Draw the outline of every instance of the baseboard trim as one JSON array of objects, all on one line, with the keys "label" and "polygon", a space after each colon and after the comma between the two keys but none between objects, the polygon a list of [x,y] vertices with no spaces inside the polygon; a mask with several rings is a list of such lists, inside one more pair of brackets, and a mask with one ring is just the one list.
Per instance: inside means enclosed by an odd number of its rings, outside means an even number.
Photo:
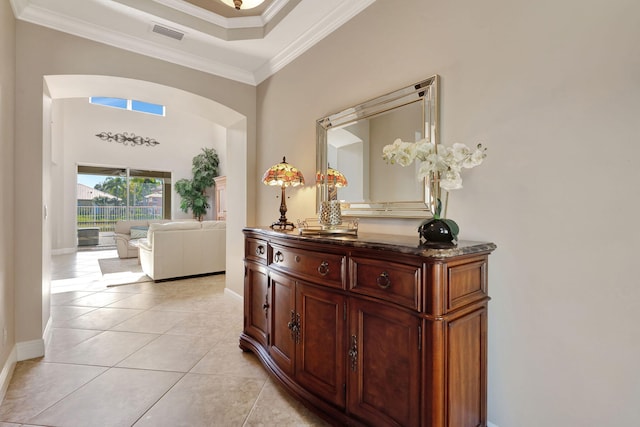
[{"label": "baseboard trim", "polygon": [[237,293],[227,288],[224,289],[225,294],[226,294],[241,302],[245,301],[244,300],[242,296]]},{"label": "baseboard trim", "polygon": [[490,422],[487,422],[487,427],[498,427],[497,425]]},{"label": "baseboard trim", "polygon": [[44,351],[45,347],[44,343],[44,339],[38,339],[29,341],[22,342],[16,343],[17,351],[17,361],[21,361],[40,357],[44,356]]},{"label": "baseboard trim", "polygon": [[16,346],[14,345],[0,373],[0,402],[1,404],[5,396],[11,380],[17,361],[17,353]]}]

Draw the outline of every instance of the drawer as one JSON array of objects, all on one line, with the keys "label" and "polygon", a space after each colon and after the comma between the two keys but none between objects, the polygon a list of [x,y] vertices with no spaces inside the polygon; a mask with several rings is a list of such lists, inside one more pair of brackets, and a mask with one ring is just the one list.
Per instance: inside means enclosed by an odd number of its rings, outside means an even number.
[{"label": "drawer", "polygon": [[322,285],[344,289],[346,282],[346,256],[342,255],[323,252],[318,252],[310,250],[298,249],[272,244],[270,260],[270,266],[289,273]]},{"label": "drawer", "polygon": [[414,310],[421,310],[420,306],[422,287],[422,270],[421,266],[403,264],[355,256],[351,256],[350,261],[350,290],[355,293],[367,295],[404,306]]},{"label": "drawer", "polygon": [[267,260],[267,251],[268,247],[266,242],[262,240],[258,239],[250,238],[245,238],[245,259],[256,261],[261,263],[266,264]]}]

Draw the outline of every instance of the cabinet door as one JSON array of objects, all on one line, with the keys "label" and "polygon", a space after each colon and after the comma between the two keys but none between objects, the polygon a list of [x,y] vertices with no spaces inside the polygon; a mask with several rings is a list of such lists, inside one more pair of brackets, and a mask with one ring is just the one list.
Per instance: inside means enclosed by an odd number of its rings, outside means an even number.
[{"label": "cabinet door", "polygon": [[486,425],[487,383],[487,343],[486,339],[487,327],[487,307],[483,306],[465,315],[449,321],[446,324],[445,338],[447,345],[446,383],[447,387],[447,426],[454,427],[472,427]]},{"label": "cabinet door", "polygon": [[416,426],[420,424],[420,325],[419,318],[403,310],[379,303],[352,298],[349,301],[349,356],[348,411],[368,423],[378,426]]},{"label": "cabinet door", "polygon": [[339,294],[302,283],[298,282],[296,288],[296,309],[300,316],[300,341],[296,346],[295,376],[297,381],[306,389],[343,409],[345,405],[345,344],[344,339],[346,331],[346,298]]},{"label": "cabinet door", "polygon": [[271,330],[269,351],[272,359],[287,375],[293,376],[294,372],[294,355],[296,340],[299,336],[299,317],[295,310],[295,281],[287,276],[272,272],[271,271],[269,277],[272,295],[271,296]]},{"label": "cabinet door", "polygon": [[244,323],[245,333],[258,341],[265,347],[268,345],[270,300],[268,276],[266,267],[260,265],[252,262],[245,262],[244,296],[244,310],[245,316]]}]

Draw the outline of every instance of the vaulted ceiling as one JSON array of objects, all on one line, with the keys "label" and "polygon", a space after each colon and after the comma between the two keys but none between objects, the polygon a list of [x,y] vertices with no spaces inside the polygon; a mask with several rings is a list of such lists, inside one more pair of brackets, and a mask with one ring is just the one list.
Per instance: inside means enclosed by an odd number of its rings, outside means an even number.
[{"label": "vaulted ceiling", "polygon": [[276,72],[374,2],[376,0],[268,0],[254,8],[239,11],[226,5],[220,0],[10,0],[17,20],[18,19],[195,69],[252,85],[258,84]]}]

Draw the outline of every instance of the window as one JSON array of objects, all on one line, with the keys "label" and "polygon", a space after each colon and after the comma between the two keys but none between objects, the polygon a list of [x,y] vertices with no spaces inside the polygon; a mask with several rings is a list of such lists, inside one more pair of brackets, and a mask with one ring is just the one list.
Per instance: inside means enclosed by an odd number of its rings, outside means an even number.
[{"label": "window", "polygon": [[143,102],[144,101],[131,100],[131,110],[136,111],[144,112],[157,115],[164,116],[165,114],[165,106],[151,103]]},{"label": "window", "polygon": [[99,97],[90,97],[90,103],[102,105],[116,108],[127,109],[128,100],[119,98]]},{"label": "window", "polygon": [[166,110],[166,106],[137,100],[108,97],[90,97],[88,101],[92,104],[101,105],[116,108],[125,109],[131,111],[136,111],[161,116],[165,116]]}]

